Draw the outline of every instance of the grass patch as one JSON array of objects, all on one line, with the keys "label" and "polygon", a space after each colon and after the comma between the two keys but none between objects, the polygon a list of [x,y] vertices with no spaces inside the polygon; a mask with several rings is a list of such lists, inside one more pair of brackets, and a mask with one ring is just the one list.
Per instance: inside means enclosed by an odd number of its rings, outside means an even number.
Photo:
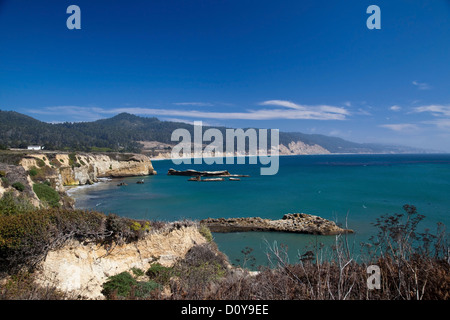
[{"label": "grass patch", "polygon": [[141,298],[145,298],[151,294],[154,290],[162,288],[161,285],[154,281],[138,281],[128,272],[123,272],[116,275],[109,277],[107,281],[103,285],[102,293],[108,300],[120,299]]},{"label": "grass patch", "polygon": [[60,196],[58,192],[57,192],[47,184],[45,183],[38,183],[33,185],[33,190],[36,194],[39,199],[47,204],[48,204],[48,206],[52,208],[56,208],[60,206],[59,202],[60,200]]},{"label": "grass patch", "polygon": [[207,226],[203,225],[202,224],[199,228],[199,231],[202,236],[209,242],[213,242],[213,238],[212,234],[210,230]]},{"label": "grass patch", "polygon": [[12,187],[21,192],[25,190],[25,186],[20,182],[16,182],[12,184]]}]

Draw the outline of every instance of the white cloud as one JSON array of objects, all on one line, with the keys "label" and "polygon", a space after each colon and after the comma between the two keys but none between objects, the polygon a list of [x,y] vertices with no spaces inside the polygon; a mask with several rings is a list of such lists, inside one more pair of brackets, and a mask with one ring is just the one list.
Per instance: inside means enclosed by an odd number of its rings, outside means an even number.
[{"label": "white cloud", "polygon": [[245,112],[217,112],[209,111],[187,110],[157,109],[145,108],[119,108],[115,109],[104,110],[106,114],[115,114],[125,112],[142,115],[164,116],[177,117],[185,117],[201,119],[201,118],[214,119],[229,119],[252,120],[290,119],[303,119],[326,120],[345,120],[345,114],[327,111],[317,110],[297,110],[275,109],[249,110]]},{"label": "white cloud", "polygon": [[397,105],[394,105],[390,107],[390,111],[391,110],[396,112],[401,110],[402,108],[401,107]]},{"label": "white cloud", "polygon": [[421,83],[417,81],[413,81],[412,84],[418,88],[420,90],[427,90],[431,89],[431,86],[426,83]]},{"label": "white cloud", "polygon": [[204,107],[213,106],[214,104],[207,102],[179,102],[177,103],[173,103],[174,105],[183,106],[191,106]]},{"label": "white cloud", "polygon": [[268,105],[271,105],[280,106],[293,109],[300,110],[305,110],[305,107],[294,103],[289,101],[281,100],[270,100],[262,102],[259,104],[264,106]]},{"label": "white cloud", "polygon": [[450,117],[450,105],[445,106],[443,105],[429,105],[425,106],[415,107],[412,112],[420,113],[424,112],[428,112],[432,114],[433,116],[440,117],[444,116],[445,117]]},{"label": "white cloud", "polygon": [[105,115],[116,114],[124,112],[141,115],[146,115],[178,118],[217,119],[231,119],[254,120],[287,119],[303,119],[326,120],[345,120],[349,113],[346,109],[338,107],[325,105],[313,106],[303,106],[291,102],[279,100],[264,101],[261,105],[271,105],[277,107],[269,109],[246,110],[245,112],[223,112],[190,110],[165,109],[147,108],[137,108],[129,107],[109,109],[87,107],[67,106],[62,106],[48,107],[38,110],[29,110],[33,113],[51,115],[70,115],[77,119],[90,120],[100,119]]},{"label": "white cloud", "polygon": [[[109,109],[94,107],[64,106],[52,106],[34,110],[27,110],[31,113],[56,116],[54,121],[59,121],[62,116],[70,116],[71,121],[90,121],[97,120],[109,115],[113,115],[125,112],[138,115],[155,116],[182,120],[187,123],[187,120],[182,118],[207,119],[228,119],[251,120],[292,119],[333,120],[345,120],[350,113],[346,108],[327,105],[308,106],[282,100],[270,100],[259,103],[260,106],[272,106],[272,108],[256,109],[252,109],[241,112],[222,112],[203,110],[197,110],[152,108],[125,107]],[[206,106],[206,103],[195,103],[198,105]],[[188,103],[181,102],[180,105],[187,105]]]},{"label": "white cloud", "polygon": [[423,124],[433,125],[442,130],[446,130],[450,129],[450,105],[427,105],[413,108],[412,113],[427,113],[431,114],[435,118],[431,120],[422,121]]},{"label": "white cloud", "polygon": [[399,132],[407,132],[416,131],[420,128],[417,125],[408,123],[405,123],[401,124],[388,124],[380,125],[380,127],[388,128],[388,129]]},{"label": "white cloud", "polygon": [[364,115],[369,116],[373,114],[367,110],[363,109],[364,108],[359,108],[357,112],[356,113],[360,115]]},{"label": "white cloud", "polygon": [[267,114],[271,112],[286,116],[290,119],[305,119],[328,120],[345,120],[346,116],[351,114],[347,109],[340,107],[325,105],[310,106],[297,104],[290,101],[280,100],[270,100],[259,103],[264,106],[271,106],[284,107],[292,110],[279,109],[269,110],[262,110],[256,111]]}]

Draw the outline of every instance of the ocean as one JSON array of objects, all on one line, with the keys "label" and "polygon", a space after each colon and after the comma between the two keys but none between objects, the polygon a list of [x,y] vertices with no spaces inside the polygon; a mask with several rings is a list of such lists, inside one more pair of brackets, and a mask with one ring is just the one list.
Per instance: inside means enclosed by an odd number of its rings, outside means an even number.
[{"label": "ocean", "polygon": [[[69,190],[69,194],[76,199],[75,208],[95,210],[138,219],[172,221],[186,219],[198,220],[206,218],[257,217],[277,219],[288,213],[308,213],[332,220],[355,231],[348,239],[357,256],[361,243],[368,242],[370,237],[378,232],[372,224],[383,214],[403,213],[403,205],[408,204],[416,206],[418,212],[426,217],[421,224],[422,229],[428,228],[434,232],[438,221],[450,226],[450,154],[365,155],[315,155],[281,156],[278,174],[271,176],[260,176],[260,165],[247,164],[199,165],[174,165],[171,160],[153,161],[153,165],[158,174],[153,176],[107,180],[90,186],[77,187]],[[212,233],[220,250],[229,257],[230,262],[252,268],[270,264],[267,255],[269,246],[287,247],[289,261],[295,263],[300,255],[320,242],[329,247],[335,242],[335,236],[320,236],[286,233],[256,232],[241,232],[237,233]],[[200,182],[187,181],[188,177],[166,175],[170,167],[179,170],[227,170],[231,173],[250,175],[238,181]],[[246,255],[242,252],[249,248],[251,253]],[[116,186],[123,181],[127,186]],[[145,184],[135,184],[143,179]]]}]

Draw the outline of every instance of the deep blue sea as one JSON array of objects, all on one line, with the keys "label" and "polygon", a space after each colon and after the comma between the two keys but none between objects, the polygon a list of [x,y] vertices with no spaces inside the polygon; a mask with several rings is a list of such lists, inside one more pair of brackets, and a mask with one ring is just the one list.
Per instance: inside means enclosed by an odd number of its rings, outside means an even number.
[{"label": "deep blue sea", "polygon": [[[116,179],[70,190],[71,195],[76,198],[76,208],[89,209],[140,219],[173,221],[183,219],[199,220],[210,217],[258,217],[279,219],[286,213],[305,213],[317,215],[347,226],[357,232],[348,238],[358,253],[360,242],[365,242],[378,231],[371,223],[384,214],[402,213],[404,204],[416,205],[419,213],[427,216],[420,226],[435,231],[437,221],[450,226],[450,154],[422,154],[418,155],[325,155],[281,156],[278,174],[271,176],[260,176],[260,165],[245,164],[201,165],[174,165],[171,160],[153,161],[153,165],[158,174],[154,176]],[[237,233],[212,234],[219,249],[227,255],[233,264],[244,257],[242,250],[248,247],[253,249],[251,254],[256,260],[256,265],[267,265],[267,244],[287,245],[290,261],[295,263],[299,253],[303,253],[315,243],[330,245],[335,241],[335,236],[317,236],[283,233],[245,232]],[[166,175],[170,168],[181,170],[189,169],[202,170],[227,170],[233,174],[246,174],[251,175],[238,181],[208,182],[189,182],[187,177]],[[121,181],[127,182],[127,186],[116,186]],[[144,185],[135,183],[144,178]]]}]

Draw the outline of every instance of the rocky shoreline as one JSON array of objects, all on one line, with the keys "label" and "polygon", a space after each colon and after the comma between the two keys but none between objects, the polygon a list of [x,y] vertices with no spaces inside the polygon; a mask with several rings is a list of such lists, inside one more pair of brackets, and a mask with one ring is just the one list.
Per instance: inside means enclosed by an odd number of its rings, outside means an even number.
[{"label": "rocky shoreline", "polygon": [[[0,163],[1,178],[0,185],[0,199],[6,192],[13,192],[15,196],[24,195],[37,207],[43,205],[42,201],[38,198],[33,189],[34,184],[45,183],[61,195],[60,205],[65,208],[74,208],[74,202],[67,191],[72,187],[79,186],[92,185],[104,179],[130,177],[153,175],[157,174],[152,165],[150,158],[144,155],[128,153],[94,153],[74,152],[70,153],[61,151],[49,152],[10,153],[10,157],[15,160],[15,164]],[[20,192],[13,188],[12,184],[20,182],[24,189]]]},{"label": "rocky shoreline", "polygon": [[213,232],[223,233],[232,232],[265,231],[286,232],[321,235],[336,235],[340,234],[353,233],[354,231],[350,229],[345,229],[338,226],[335,222],[313,215],[302,213],[295,213],[291,214],[285,214],[282,219],[278,220],[264,219],[259,217],[237,218],[210,218],[201,220],[200,224],[208,227]]}]

